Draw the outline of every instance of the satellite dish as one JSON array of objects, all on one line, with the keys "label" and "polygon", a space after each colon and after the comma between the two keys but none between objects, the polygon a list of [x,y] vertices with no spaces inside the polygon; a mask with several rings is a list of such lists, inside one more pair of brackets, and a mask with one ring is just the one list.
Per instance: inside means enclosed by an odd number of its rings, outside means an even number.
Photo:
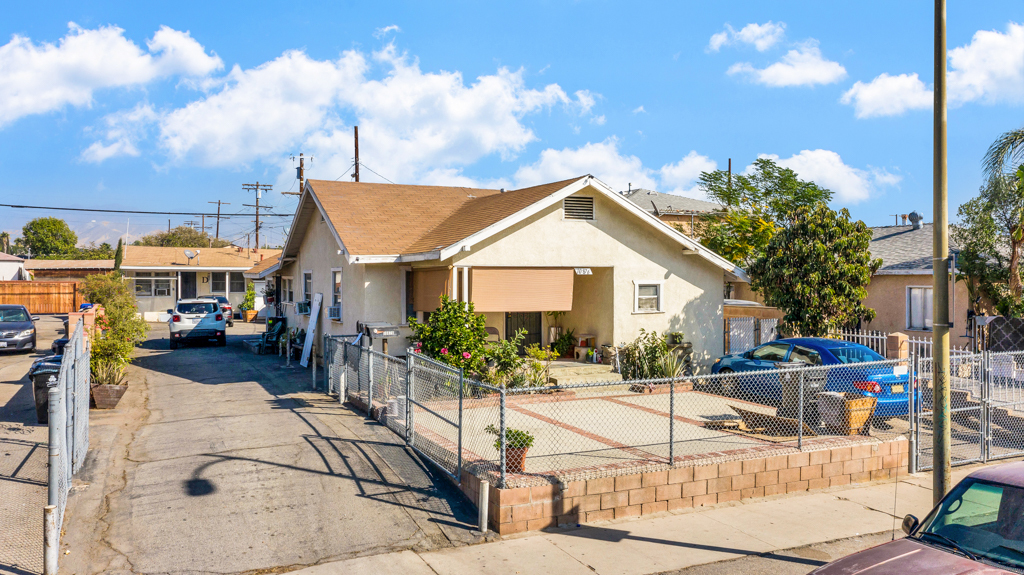
[{"label": "satellite dish", "polygon": [[188,249],[184,250],[184,255],[190,260],[194,258],[197,254]]}]

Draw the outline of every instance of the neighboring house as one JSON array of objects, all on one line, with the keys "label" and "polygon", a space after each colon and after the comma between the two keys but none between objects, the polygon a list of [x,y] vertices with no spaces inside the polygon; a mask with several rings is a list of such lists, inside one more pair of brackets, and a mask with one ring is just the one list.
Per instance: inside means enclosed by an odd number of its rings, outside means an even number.
[{"label": "neighboring house", "polygon": [[[888,332],[903,332],[913,337],[930,339],[932,330],[932,310],[933,270],[932,266],[933,230],[932,223],[916,225],[871,227],[873,237],[870,247],[872,257],[883,259],[882,266],[872,278],[864,304],[876,311],[876,319],[861,327]],[[950,289],[950,317],[953,324],[950,330],[950,345],[965,346],[971,341],[965,336],[968,329],[967,323],[968,297],[967,290],[963,283],[954,285],[951,274]],[[951,254],[959,253],[957,247],[951,242]]]},{"label": "neighboring house", "polygon": [[110,273],[114,268],[114,260],[61,260],[29,259],[24,262],[25,269],[35,281],[83,281],[87,275]]},{"label": "neighboring house", "polygon": [[[272,265],[256,275],[273,279],[290,327],[308,328],[310,317],[299,304],[324,295],[315,335],[356,333],[369,323],[391,331],[389,351],[402,356],[409,343],[408,317],[423,318],[438,307],[441,294],[472,303],[502,339],[521,329],[527,330],[527,343],[549,344],[549,311],[566,311],[558,322],[578,336],[591,336],[596,345],[625,343],[636,338],[642,329],[660,333],[681,332],[694,344],[695,362],[707,364],[723,352],[723,281],[746,277],[743,271],[639,207],[591,175],[515,191],[307,180],[278,267]],[[381,350],[380,336],[368,343]]]},{"label": "neighboring house", "polygon": [[692,236],[694,226],[701,220],[711,215],[724,212],[724,207],[716,203],[671,194],[667,194],[645,189],[636,189],[621,193],[622,195],[664,222],[681,226],[685,233]]},{"label": "neighboring house", "polygon": [[[126,246],[120,270],[132,281],[139,310],[147,321],[161,321],[166,314],[166,310],[172,308],[178,299],[212,295],[222,295],[227,297],[237,312],[249,282],[243,274],[261,261],[277,259],[280,250],[247,250],[243,248],[186,248],[170,247]],[[190,261],[185,254],[186,249],[197,255]]]},{"label": "neighboring house", "polygon": [[280,265],[280,260],[278,255],[273,257],[267,257],[242,274],[254,284],[254,290],[256,294],[255,304],[255,308],[258,318],[265,318],[267,313],[275,308],[265,306],[264,291],[268,282],[264,278],[270,273],[279,269]]},{"label": "neighboring house", "polygon": [[0,281],[24,280],[29,278],[25,274],[24,265],[25,260],[16,256],[0,252]]}]

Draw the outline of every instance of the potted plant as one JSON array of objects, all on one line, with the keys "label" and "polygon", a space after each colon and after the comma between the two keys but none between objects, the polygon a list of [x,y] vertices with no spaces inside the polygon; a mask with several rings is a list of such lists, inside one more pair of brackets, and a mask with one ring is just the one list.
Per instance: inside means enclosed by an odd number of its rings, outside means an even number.
[{"label": "potted plant", "polygon": [[125,367],[106,360],[100,360],[93,368],[93,382],[91,388],[93,400],[97,409],[114,409],[129,387],[125,382]]},{"label": "potted plant", "polygon": [[251,322],[255,319],[257,313],[254,309],[255,305],[255,289],[253,284],[251,282],[247,284],[245,295],[239,307],[242,312],[244,321]]},{"label": "potted plant", "polygon": [[266,305],[273,305],[275,301],[275,295],[276,291],[268,281],[264,286],[262,293],[263,298]]},{"label": "potted plant", "polygon": [[681,332],[672,332],[670,335],[670,343],[673,345],[679,345],[683,344],[685,340],[685,335]]},{"label": "potted plant", "polygon": [[[534,441],[534,437],[530,432],[510,428],[506,428],[505,432],[506,444],[506,468],[508,472],[515,473],[525,473],[525,460],[526,454]],[[501,433],[493,424],[486,426],[485,431],[498,437],[493,447],[500,452],[501,448]]]},{"label": "potted plant", "polygon": [[576,341],[574,333],[574,329],[570,329],[557,338],[551,345],[553,351],[558,354],[559,357],[572,357],[573,355]]}]

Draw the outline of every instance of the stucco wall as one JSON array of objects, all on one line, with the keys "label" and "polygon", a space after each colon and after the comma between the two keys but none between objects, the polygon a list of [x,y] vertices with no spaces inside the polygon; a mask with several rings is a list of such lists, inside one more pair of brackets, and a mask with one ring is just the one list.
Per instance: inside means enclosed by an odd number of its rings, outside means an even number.
[{"label": "stucco wall", "polygon": [[[907,288],[911,286],[918,287],[932,287],[932,275],[874,275],[868,290],[868,296],[864,301],[865,305],[875,310],[877,315],[873,321],[864,325],[865,329],[878,330],[888,332],[902,332],[916,338],[931,338],[932,331],[912,331],[907,329]],[[969,302],[966,288],[962,282],[956,285],[955,297],[951,297],[950,314],[954,326],[950,331],[950,344],[957,346],[966,346],[971,341],[963,336],[966,331],[966,316]]]},{"label": "stucco wall", "polygon": [[16,261],[0,261],[0,281],[5,281],[20,280],[24,279],[23,272],[23,263]]},{"label": "stucco wall", "polygon": [[[624,343],[637,337],[641,328],[664,333],[679,331],[694,343],[695,361],[705,365],[721,354],[723,345],[723,270],[697,255],[683,255],[681,246],[595,191],[585,189],[576,195],[595,197],[595,221],[563,220],[560,203],[518,224],[506,232],[454,257],[455,265],[528,267],[533,266],[611,268],[614,315],[610,333],[597,333],[599,343]],[[650,314],[633,313],[635,281],[663,281],[663,312]],[[591,317],[580,317],[577,322],[596,325],[606,330],[607,320]],[[603,304],[586,311],[581,308],[579,314],[609,314],[610,305]],[[564,318],[561,324],[568,329],[576,326]]]}]

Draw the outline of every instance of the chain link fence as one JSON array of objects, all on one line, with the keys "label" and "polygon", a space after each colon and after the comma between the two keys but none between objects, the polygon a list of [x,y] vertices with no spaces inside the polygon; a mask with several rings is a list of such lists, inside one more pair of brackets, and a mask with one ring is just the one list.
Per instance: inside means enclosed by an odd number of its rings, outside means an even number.
[{"label": "chain link fence", "polygon": [[329,354],[344,397],[403,437],[409,445],[459,482],[464,470],[508,488],[564,482],[683,466],[759,457],[825,445],[831,447],[888,440],[911,433],[913,404],[923,405],[913,363],[907,359],[873,361],[849,347],[840,365],[814,365],[818,357],[810,356],[802,363],[765,362],[772,368],[665,379],[611,381],[555,386],[504,389],[467,378],[460,370],[412,352],[402,360],[343,341],[340,353]]},{"label": "chain link fence", "polygon": [[73,475],[79,471],[84,463],[89,446],[90,360],[90,343],[84,336],[84,322],[80,319],[64,349],[59,372],[50,378],[48,396],[49,467],[48,474],[48,508],[44,514],[48,516],[47,529],[44,534],[45,564],[47,573],[56,572],[57,556],[56,552]]}]

